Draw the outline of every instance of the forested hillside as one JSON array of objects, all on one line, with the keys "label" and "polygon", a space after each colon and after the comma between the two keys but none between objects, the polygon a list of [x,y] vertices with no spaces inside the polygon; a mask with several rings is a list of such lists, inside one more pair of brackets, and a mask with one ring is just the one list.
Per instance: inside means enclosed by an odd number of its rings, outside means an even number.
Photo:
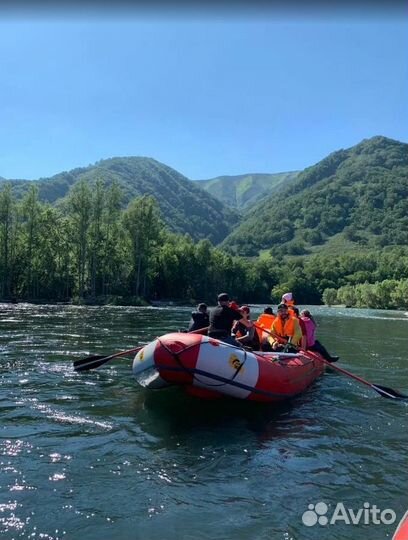
[{"label": "forested hillside", "polygon": [[387,245],[408,245],[408,145],[385,137],[373,137],[349,149],[335,152],[317,164],[304,170],[287,189],[279,193],[279,198],[271,196],[252,209],[243,223],[226,238],[222,246],[234,253],[255,256],[262,250],[272,250],[272,253],[282,255],[287,254],[298,255],[312,253],[330,245],[333,240],[340,246],[345,244],[369,248],[380,248]]},{"label": "forested hillside", "polygon": [[[176,172],[157,162],[143,158],[117,158],[36,182],[0,182],[0,300],[140,303],[154,299],[171,299],[187,302],[207,301],[214,304],[218,292],[224,290],[241,303],[278,303],[283,292],[292,291],[298,303],[338,303],[359,307],[408,308],[408,145],[382,137],[375,137],[347,150],[341,150],[302,172],[284,192],[270,197],[248,212],[248,218],[220,247],[214,247],[206,237],[216,242],[236,217],[236,213],[228,213],[222,204]],[[192,235],[184,234],[188,227],[194,227]],[[145,194],[134,198],[132,192]]]},{"label": "forested hillside", "polygon": [[283,292],[292,291],[298,304],[327,302],[370,307],[408,307],[408,248],[390,247],[380,250],[331,256],[317,255],[310,257],[277,257],[265,256],[251,259],[233,256],[215,247],[207,240],[194,241],[189,235],[177,235],[168,231],[163,223],[156,200],[147,196],[133,199],[125,209],[121,209],[121,191],[116,183],[107,188],[99,180],[91,190],[87,182],[81,181],[74,186],[62,204],[56,207],[39,201],[35,186],[20,200],[15,199],[9,186],[0,189],[0,300],[27,301],[58,301],[127,303],[142,303],[150,300],[171,299],[186,302],[206,301],[215,304],[217,293],[226,290],[239,302],[256,303],[277,303]]},{"label": "forested hillside", "polygon": [[61,205],[55,206],[39,201],[37,187],[33,184],[21,201],[15,198],[9,185],[0,188],[0,301],[57,301],[133,303],[142,303],[150,299],[174,299],[190,302],[203,301],[214,302],[220,290],[236,291],[241,300],[268,298],[272,285],[276,284],[274,271],[261,261],[256,263],[231,256],[214,247],[207,239],[195,241],[188,235],[178,235],[170,232],[165,226],[156,199],[148,195],[133,199],[125,209],[121,208],[122,189],[115,183],[107,187],[99,180],[92,188],[84,179],[74,185]]},{"label": "forested hillside", "polygon": [[[134,196],[151,195],[156,199],[164,221],[169,229],[177,233],[188,233],[196,240],[207,238],[215,244],[221,241],[232,229],[239,219],[236,212],[228,208],[194,183],[173,169],[151,158],[135,157],[105,159],[92,166],[77,169],[59,174],[50,178],[34,181],[14,180],[10,181],[15,196],[20,199],[32,185],[37,186],[39,201],[59,204],[73,186],[83,180],[91,186],[99,179],[108,187],[115,182],[121,187],[123,208]],[[0,182],[0,186],[6,182]]]},{"label": "forested hillside", "polygon": [[233,207],[239,209],[246,209],[263,199],[278,191],[278,190],[291,184],[298,174],[298,170],[294,172],[290,172],[271,174],[263,174],[259,173],[234,176],[222,176],[207,180],[198,180],[199,186],[203,188],[227,206]]}]

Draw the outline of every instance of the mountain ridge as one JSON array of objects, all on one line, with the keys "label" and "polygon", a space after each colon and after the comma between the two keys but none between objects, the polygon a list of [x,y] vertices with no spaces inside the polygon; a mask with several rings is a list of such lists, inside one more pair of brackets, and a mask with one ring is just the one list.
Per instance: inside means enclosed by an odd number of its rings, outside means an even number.
[{"label": "mountain ridge", "polygon": [[279,201],[270,195],[249,211],[244,221],[222,242],[222,246],[236,254],[254,256],[263,250],[273,250],[276,254],[306,255],[315,245],[323,245],[335,235],[339,233],[356,244],[374,247],[408,243],[408,144],[381,136],[375,136],[347,149],[341,149],[330,154],[326,158],[307,168],[285,189],[279,192]]},{"label": "mountain ridge", "polygon": [[156,198],[165,222],[172,231],[181,234],[189,233],[195,240],[207,238],[215,244],[219,243],[239,220],[238,213],[228,208],[193,182],[174,169],[152,158],[134,156],[125,158],[115,157],[97,161],[94,165],[72,169],[49,177],[36,180],[4,180],[1,184],[9,183],[17,197],[22,197],[29,187],[35,184],[38,188],[40,200],[54,204],[58,204],[68,195],[70,190],[77,182],[84,181],[93,184],[98,178],[109,185],[116,181],[122,189],[124,204],[128,203],[132,198],[144,195],[151,195]]}]

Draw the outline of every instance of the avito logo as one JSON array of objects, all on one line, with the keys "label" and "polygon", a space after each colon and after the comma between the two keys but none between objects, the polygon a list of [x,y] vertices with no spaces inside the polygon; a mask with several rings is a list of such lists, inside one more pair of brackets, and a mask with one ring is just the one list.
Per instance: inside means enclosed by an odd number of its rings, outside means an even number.
[{"label": "avito logo", "polygon": [[313,526],[317,524],[324,526],[329,525],[334,525],[338,523],[343,523],[348,525],[371,524],[382,524],[389,525],[394,523],[396,519],[396,513],[391,509],[380,510],[376,505],[371,505],[367,502],[364,503],[362,508],[355,510],[351,508],[346,508],[343,502],[338,502],[331,516],[326,515],[330,509],[325,502],[318,502],[317,504],[308,504],[308,510],[303,513],[302,518],[303,524],[309,527]]}]

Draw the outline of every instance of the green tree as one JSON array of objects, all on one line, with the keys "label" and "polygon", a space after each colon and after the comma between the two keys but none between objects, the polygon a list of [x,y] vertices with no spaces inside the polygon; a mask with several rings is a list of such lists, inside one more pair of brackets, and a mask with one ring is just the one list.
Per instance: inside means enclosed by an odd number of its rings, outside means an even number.
[{"label": "green tree", "polygon": [[39,283],[38,278],[40,254],[41,230],[40,232],[41,218],[41,204],[38,199],[38,188],[32,185],[23,199],[22,204],[21,212],[23,220],[21,233],[22,247],[23,252],[21,258],[23,262],[24,270],[24,283],[23,288],[28,298],[34,298],[39,296]]},{"label": "green tree", "polygon": [[143,196],[132,201],[124,213],[123,219],[124,227],[127,232],[127,238],[129,244],[132,264],[133,282],[133,294],[138,297],[145,296],[147,291],[147,280],[149,267],[149,263],[160,237],[162,226],[156,201],[153,197]]},{"label": "green tree", "polygon": [[16,219],[15,208],[15,202],[10,184],[6,184],[0,191],[0,278],[1,296],[6,299],[10,298],[12,293],[12,272],[14,259],[15,243],[15,223]]},{"label": "green tree", "polygon": [[88,287],[88,266],[89,230],[91,218],[92,201],[90,188],[85,181],[81,181],[73,187],[69,195],[68,201],[69,215],[71,223],[70,231],[72,235],[71,240],[73,248],[76,270],[77,295],[82,299]]},{"label": "green tree", "polygon": [[331,306],[337,303],[337,293],[336,289],[332,288],[326,288],[323,292],[322,299],[325,305]]}]

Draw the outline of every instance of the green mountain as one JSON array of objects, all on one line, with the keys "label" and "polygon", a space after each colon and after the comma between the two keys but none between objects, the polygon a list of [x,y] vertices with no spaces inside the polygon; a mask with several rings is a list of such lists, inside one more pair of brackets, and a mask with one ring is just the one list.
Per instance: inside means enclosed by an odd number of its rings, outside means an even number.
[{"label": "green mountain", "polygon": [[301,255],[330,249],[334,252],[340,253],[347,249],[377,248],[389,245],[408,245],[408,144],[378,136],[365,140],[351,148],[334,152],[317,164],[306,169],[284,190],[279,192],[279,198],[271,196],[252,208],[242,223],[223,241],[222,246],[235,253],[251,256],[256,255],[263,250],[271,250],[275,254]]},{"label": "green mountain", "polygon": [[[132,198],[143,195],[153,195],[157,200],[164,220],[171,230],[178,233],[189,233],[195,240],[207,238],[214,243],[218,243],[223,240],[237,223],[239,218],[237,212],[228,208],[204,190],[200,188],[198,184],[188,179],[175,170],[153,159],[144,157],[118,157],[99,161],[94,165],[61,173],[52,177],[33,181],[21,180],[14,180],[6,181],[12,184],[14,193],[20,198],[33,183],[38,186],[40,200],[58,204],[69,192],[70,188],[78,182],[84,180],[92,185],[98,178],[108,185],[116,181],[122,189],[124,197],[124,204],[128,203]],[[0,184],[4,184],[4,179]]]},{"label": "green mountain", "polygon": [[290,172],[271,174],[265,174],[259,173],[234,176],[222,176],[206,180],[197,180],[200,186],[223,203],[225,205],[239,209],[246,209],[290,183],[297,177],[298,171]]}]

